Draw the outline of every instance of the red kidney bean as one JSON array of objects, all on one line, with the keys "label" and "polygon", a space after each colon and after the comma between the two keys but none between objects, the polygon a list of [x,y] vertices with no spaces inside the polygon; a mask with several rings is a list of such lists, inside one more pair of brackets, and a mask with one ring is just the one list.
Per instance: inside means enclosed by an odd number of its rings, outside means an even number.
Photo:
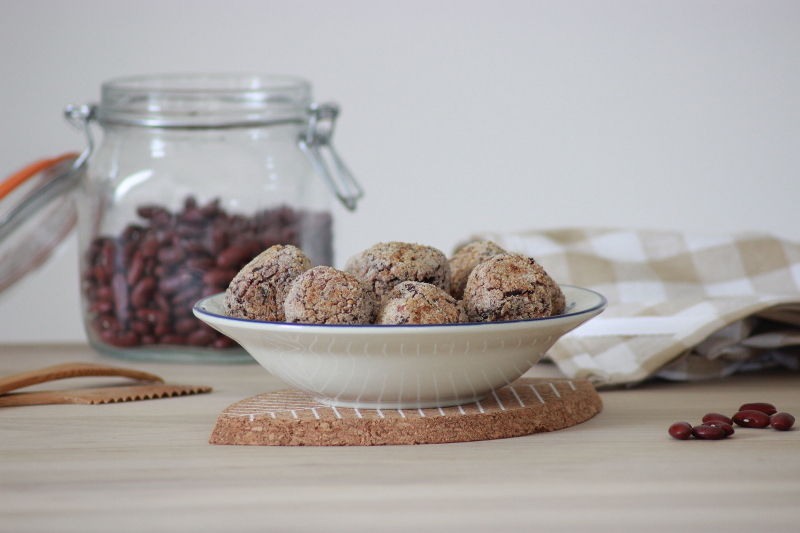
[{"label": "red kidney bean", "polygon": [[725,435],[723,436],[727,437],[734,434],[735,431],[732,425],[720,420],[713,419],[708,421],[704,421],[704,425],[714,426],[723,429]]},{"label": "red kidney bean", "polygon": [[167,334],[160,337],[159,340],[161,344],[172,345],[186,345],[186,340],[183,335],[175,334]]},{"label": "red kidney bean", "polygon": [[252,258],[253,256],[251,251],[248,247],[241,245],[232,245],[223,251],[217,256],[216,261],[217,266],[222,269],[232,269],[234,266],[243,262],[248,258]]},{"label": "red kidney bean", "polygon": [[114,307],[114,303],[111,301],[98,299],[91,304],[89,308],[91,312],[96,313],[104,314],[113,311]]},{"label": "red kidney bean", "polygon": [[142,226],[131,224],[123,231],[121,236],[123,241],[127,242],[130,241],[135,241],[144,230],[145,228]]},{"label": "red kidney bean", "polygon": [[118,320],[122,323],[128,322],[129,312],[129,303],[128,286],[124,274],[118,273],[113,276],[112,283],[112,288],[114,295],[114,309]]},{"label": "red kidney bean", "polygon": [[188,206],[185,210],[179,217],[182,222],[195,223],[200,223],[205,222],[206,216],[203,211],[194,206]]},{"label": "red kidney bean", "polygon": [[201,237],[204,233],[204,228],[191,224],[184,224],[177,227],[176,230],[176,234],[180,237]]},{"label": "red kidney bean", "polygon": [[186,340],[186,344],[193,346],[206,346],[210,344],[214,339],[214,333],[210,331],[202,329],[198,329],[187,335]]},{"label": "red kidney bean", "polygon": [[117,333],[110,331],[105,331],[100,334],[100,338],[106,343],[116,347],[126,348],[135,346],[141,343],[137,334],[131,331]]},{"label": "red kidney bean", "polygon": [[186,255],[183,249],[176,246],[162,247],[158,252],[157,255],[158,260],[163,264],[168,265],[172,265],[178,263],[184,259]]},{"label": "red kidney bean", "polygon": [[171,276],[162,278],[158,285],[159,291],[167,296],[175,293],[195,282],[195,279],[190,272],[182,271]]},{"label": "red kidney bean", "polygon": [[167,277],[171,273],[171,269],[166,266],[162,264],[155,263],[152,269],[153,274],[157,276],[160,279]]},{"label": "red kidney bean", "polygon": [[733,422],[742,427],[759,428],[764,428],[770,425],[770,417],[761,411],[751,410],[743,410],[745,411],[740,411],[734,414],[732,418]]},{"label": "red kidney bean", "polygon": [[120,254],[121,263],[129,268],[133,257],[137,249],[137,243],[133,241],[129,241],[124,243]]},{"label": "red kidney bean", "polygon": [[702,422],[705,423],[711,421],[720,421],[733,426],[733,421],[728,417],[724,415],[717,413],[709,413],[702,417]]},{"label": "red kidney bean", "polygon": [[160,209],[155,212],[151,218],[153,225],[158,226],[165,227],[170,225],[173,219],[171,214],[165,209]]},{"label": "red kidney bean", "polygon": [[224,292],[227,287],[213,286],[206,286],[203,290],[202,295],[201,293],[200,298],[204,298],[222,292]]},{"label": "red kidney bean", "polygon": [[160,228],[156,234],[160,247],[168,246],[172,246],[176,244],[174,238],[175,234],[172,228]]},{"label": "red kidney bean", "polygon": [[136,251],[133,256],[128,269],[126,280],[129,285],[134,285],[141,277],[144,271],[146,261],[144,256],[141,251]]},{"label": "red kidney bean", "polygon": [[714,426],[708,425],[703,424],[703,425],[694,426],[692,429],[692,435],[698,438],[708,440],[716,440],[721,439],[725,437],[725,432],[722,428]]},{"label": "red kidney bean", "polygon": [[228,246],[228,235],[224,228],[218,228],[220,227],[212,229],[210,239],[211,237],[211,252],[215,255],[219,254],[223,250]]},{"label": "red kidney bean", "polygon": [[192,303],[198,299],[199,295],[202,291],[202,287],[196,284],[192,284],[184,288],[178,293],[171,297],[173,304],[177,304],[181,306],[190,302]]},{"label": "red kidney bean", "polygon": [[159,249],[160,244],[157,238],[154,237],[145,239],[140,245],[140,251],[145,258],[151,258],[155,257]]},{"label": "red kidney bean", "polygon": [[100,260],[98,266],[102,269],[102,273],[105,280],[109,280],[113,277],[115,270],[115,262],[116,248],[114,244],[111,240],[106,240],[103,245],[100,255]]},{"label": "red kidney bean", "polygon": [[91,323],[94,330],[98,332],[101,332],[109,330],[114,331],[120,331],[120,326],[119,322],[112,314],[102,314],[95,316]]},{"label": "red kidney bean", "polygon": [[170,324],[170,317],[168,313],[158,309],[151,309],[139,309],[136,314],[138,318],[152,324],[161,325]]},{"label": "red kidney bean", "polygon": [[212,327],[206,323],[198,320],[198,322],[200,329],[206,330],[212,333],[217,333],[217,330],[216,330]]},{"label": "red kidney bean", "polygon": [[184,335],[188,334],[198,328],[198,321],[193,318],[183,318],[185,319],[178,320],[175,324],[174,329],[176,333]]},{"label": "red kidney bean", "polygon": [[153,302],[156,308],[166,313],[170,313],[172,309],[169,302],[164,295],[157,291],[153,296]]},{"label": "red kidney bean", "polygon": [[[203,255],[208,253],[208,245],[206,242],[202,242],[195,240],[188,240],[181,244],[184,248],[190,258],[194,258],[198,255]],[[215,262],[211,259],[203,258],[203,261],[209,260],[211,263]]]},{"label": "red kidney bean", "polygon": [[156,336],[160,338],[173,333],[173,328],[171,324],[158,324],[154,327],[153,331]]},{"label": "red kidney bean", "polygon": [[[224,291],[232,279],[253,257],[274,244],[300,245],[301,226],[331,241],[331,218],[329,213],[311,214],[282,207],[261,211],[252,216],[230,215],[221,208],[219,199],[200,206],[194,198],[185,198],[183,209],[175,214],[160,205],[142,205],[136,210],[142,220],[128,225],[118,236],[99,236],[87,247],[86,268],[81,275],[90,327],[101,341],[117,347],[132,347],[136,345],[179,344],[226,349],[237,345],[234,341],[207,326],[192,315],[192,307],[198,298]],[[332,250],[328,241],[320,259],[314,263],[332,264]]]},{"label": "red kidney bean", "polygon": [[230,348],[236,345],[235,341],[226,336],[219,336],[211,343],[211,347],[218,349],[225,349]]},{"label": "red kidney bean", "polygon": [[681,440],[685,440],[692,436],[692,426],[685,422],[676,422],[669,427],[668,431],[669,435],[676,439]]},{"label": "red kidney bean", "polygon": [[752,410],[759,411],[768,415],[772,415],[778,412],[775,406],[769,403],[759,402],[755,403],[749,403],[742,405],[739,409],[739,411],[745,411]]},{"label": "red kidney bean", "polygon": [[101,285],[96,288],[95,297],[96,299],[100,300],[113,301],[113,290],[109,286],[105,285]]},{"label": "red kidney bean", "polygon": [[219,287],[227,287],[238,272],[234,270],[228,270],[214,269],[206,272],[202,277],[202,281],[206,286]]},{"label": "red kidney bean", "polygon": [[[191,317],[198,325],[202,323],[201,321],[194,318],[194,316],[191,305],[178,305],[176,304],[172,311],[172,315],[173,321],[177,321],[182,319],[186,317]],[[217,290],[215,294],[221,292]],[[195,299],[199,301],[199,297]],[[195,302],[190,302],[192,305]]]},{"label": "red kidney bean", "polygon": [[136,309],[144,309],[150,300],[153,293],[157,286],[156,278],[152,276],[148,276],[141,279],[133,288],[130,295],[130,304]]},{"label": "red kidney bean", "polygon": [[156,210],[161,208],[159,206],[151,205],[142,205],[137,208],[137,214],[141,217],[147,219],[152,218]]},{"label": "red kidney bean", "polygon": [[[211,257],[200,256],[202,257],[191,257],[185,261],[185,266],[190,269],[195,269],[203,273],[214,268],[215,262]],[[191,248],[188,245],[187,250]]]},{"label": "red kidney bean", "polygon": [[129,324],[130,329],[142,337],[151,333],[152,329],[148,323],[144,321],[140,320],[131,320]]},{"label": "red kidney bean", "polygon": [[789,430],[794,425],[795,419],[791,414],[780,412],[782,413],[777,413],[771,416],[770,421],[770,425],[775,429],[783,431]]},{"label": "red kidney bean", "polygon": [[108,283],[111,280],[106,276],[105,271],[102,267],[98,265],[94,265],[91,269],[89,274],[85,277],[91,280],[96,280],[97,283],[104,284]]}]

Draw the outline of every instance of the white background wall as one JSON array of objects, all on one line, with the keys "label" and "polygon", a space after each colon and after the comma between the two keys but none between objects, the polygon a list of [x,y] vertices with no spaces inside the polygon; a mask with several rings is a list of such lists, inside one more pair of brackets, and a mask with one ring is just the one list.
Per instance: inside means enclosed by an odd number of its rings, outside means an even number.
[{"label": "white background wall", "polygon": [[[343,109],[334,141],[368,193],[356,213],[339,215],[336,249],[338,266],[350,255],[378,241],[401,240],[434,245],[449,253],[455,244],[475,232],[575,226],[610,226],[672,229],[710,233],[764,231],[800,241],[800,1],[710,1],[314,0],[130,0],[0,0],[0,177],[37,159],[84,148],[84,140],[61,119],[64,104],[97,101],[101,82],[117,76],[173,72],[258,72],[301,75],[313,81],[318,101],[337,100]],[[0,295],[0,343],[84,340],[79,312],[76,239],[72,238],[40,269]]]}]

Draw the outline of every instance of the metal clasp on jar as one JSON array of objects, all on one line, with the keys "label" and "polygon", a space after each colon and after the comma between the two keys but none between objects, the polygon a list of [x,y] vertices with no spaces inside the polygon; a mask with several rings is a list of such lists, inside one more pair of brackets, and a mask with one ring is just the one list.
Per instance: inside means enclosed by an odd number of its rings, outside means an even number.
[{"label": "metal clasp on jar", "polygon": [[87,141],[87,147],[82,153],[76,162],[74,166],[79,167],[87,160],[94,150],[95,144],[90,125],[96,118],[97,106],[92,104],[87,104],[79,106],[69,104],[65,108],[64,115],[68,122],[79,131],[85,134]]},{"label": "metal clasp on jar", "polygon": [[319,175],[323,178],[330,189],[345,206],[349,210],[355,210],[357,201],[364,196],[363,190],[336,151],[331,143],[335,122],[339,112],[339,107],[331,102],[324,104],[310,104],[309,109],[309,122],[305,133],[301,135],[298,141],[299,147],[308,158]]}]

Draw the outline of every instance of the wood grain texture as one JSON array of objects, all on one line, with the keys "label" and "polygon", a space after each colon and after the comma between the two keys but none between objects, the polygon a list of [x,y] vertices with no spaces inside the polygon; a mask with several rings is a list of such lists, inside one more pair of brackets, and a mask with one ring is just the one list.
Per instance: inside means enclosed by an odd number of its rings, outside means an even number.
[{"label": "wood grain texture", "polygon": [[[216,446],[207,442],[221,412],[239,400],[287,387],[257,365],[197,365],[115,360],[98,356],[86,345],[0,345],[0,377],[67,361],[83,361],[131,367],[163,376],[169,382],[213,385],[213,393],[147,401],[96,405],[46,405],[0,409],[0,532],[113,533],[152,531],[219,533],[260,531],[370,533],[468,533],[499,532],[664,533],[677,531],[796,532],[800,517],[800,431],[738,428],[732,437],[719,441],[675,440],[666,433],[670,424],[682,420],[695,424],[708,412],[730,413],[744,403],[763,400],[797,416],[800,411],[800,373],[784,371],[745,373],[718,380],[687,383],[649,382],[632,389],[599,390],[604,410],[587,421],[565,429],[512,438],[418,446]],[[553,365],[538,364],[525,377],[565,379]],[[70,380],[70,386],[100,386],[101,377]],[[40,384],[33,389],[60,388],[57,384]]]},{"label": "wood grain texture", "polygon": [[416,409],[358,409],[326,406],[318,403],[310,395],[294,389],[285,389],[248,398],[230,406],[220,415],[210,438],[211,444],[306,446],[383,445],[435,444],[500,439],[562,429],[585,421],[601,411],[603,402],[588,380],[557,380],[522,378],[502,388],[480,402],[453,407]]}]

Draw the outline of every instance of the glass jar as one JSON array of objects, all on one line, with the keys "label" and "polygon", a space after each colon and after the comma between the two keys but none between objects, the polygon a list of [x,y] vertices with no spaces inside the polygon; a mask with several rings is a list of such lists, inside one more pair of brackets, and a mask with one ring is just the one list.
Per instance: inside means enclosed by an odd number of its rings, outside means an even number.
[{"label": "glass jar", "polygon": [[[296,78],[249,75],[172,75],[118,79],[104,83],[99,106],[67,106],[66,116],[86,131],[89,147],[77,163],[85,168],[77,193],[82,305],[89,342],[103,354],[121,358],[201,362],[251,362],[250,356],[229,339],[193,317],[192,306],[201,297],[224,291],[235,274],[254,257],[274,244],[292,244],[303,250],[315,266],[333,264],[333,233],[332,200],[335,194],[351,211],[362,191],[330,144],[338,107],[313,104],[310,83]],[[99,124],[103,139],[95,146],[92,123]]]}]

